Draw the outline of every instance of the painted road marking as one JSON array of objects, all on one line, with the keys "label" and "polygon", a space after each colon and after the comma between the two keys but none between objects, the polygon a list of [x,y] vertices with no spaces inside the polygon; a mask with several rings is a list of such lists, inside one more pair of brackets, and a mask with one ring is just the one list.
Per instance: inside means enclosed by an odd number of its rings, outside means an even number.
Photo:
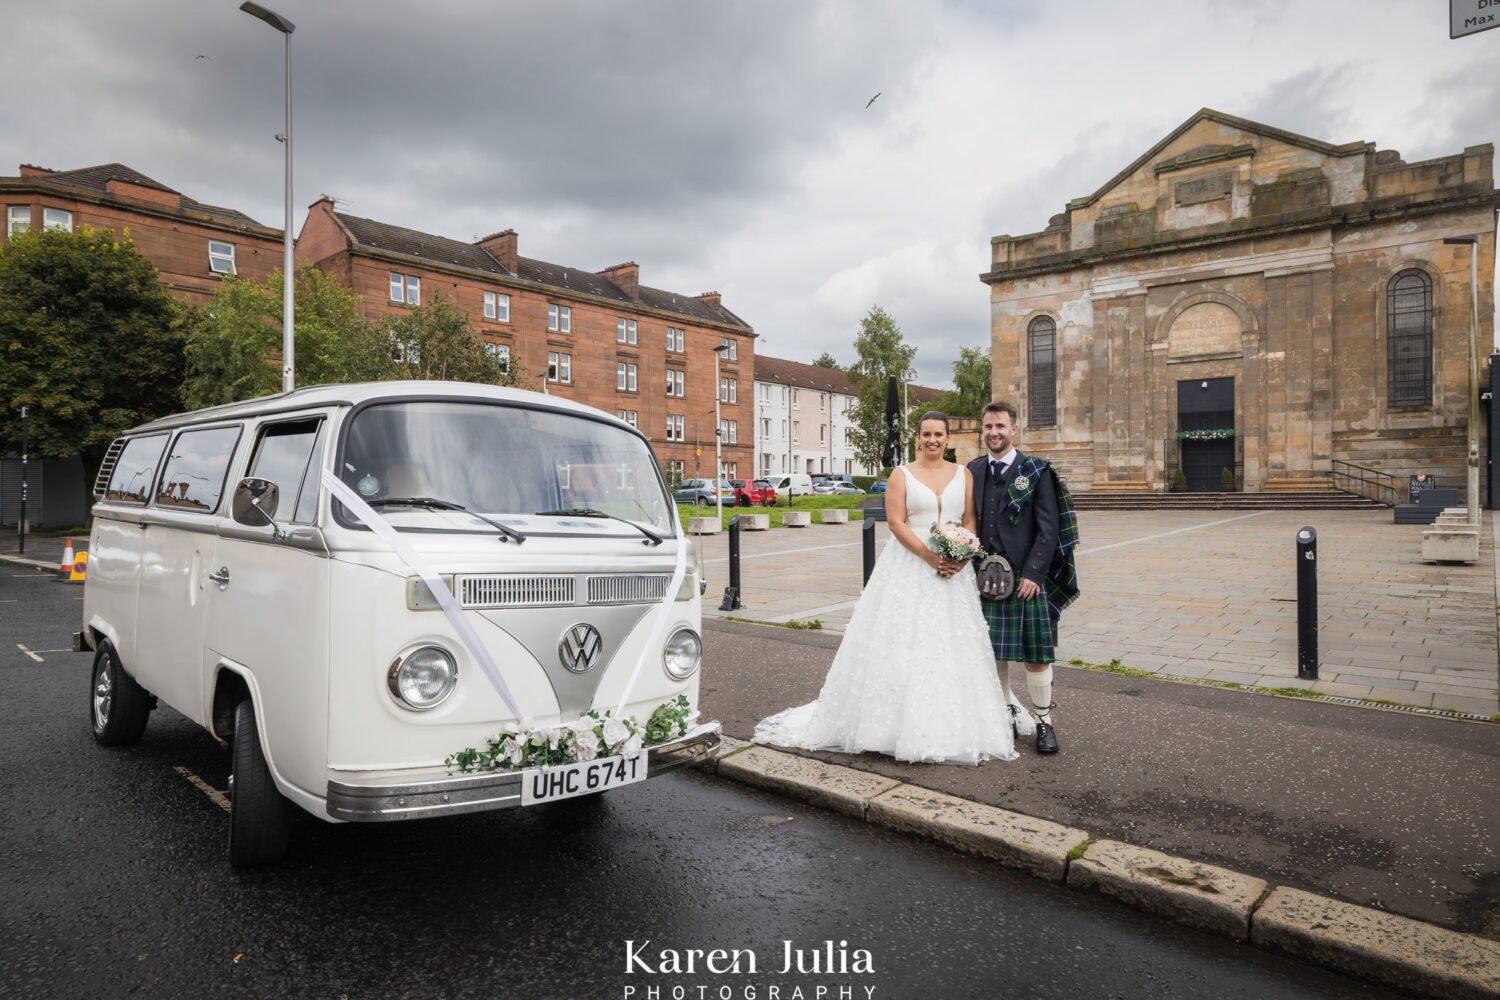
[{"label": "painted road marking", "polygon": [[16,645],[18,649],[35,661],[39,662],[43,662],[43,657],[37,653],[27,648],[25,645],[17,643]]},{"label": "painted road marking", "polygon": [[225,811],[229,811],[231,807],[226,794],[214,788],[203,779],[184,767],[178,766],[173,769],[202,792],[215,804]]},{"label": "painted road marking", "polygon": [[1272,511],[1259,511],[1254,513],[1199,524],[1160,533],[1086,549],[1079,550],[1078,555],[1087,555],[1112,549],[1167,537],[1186,532],[1262,516]]},{"label": "painted road marking", "polygon": [[[741,560],[761,559],[824,550],[851,547],[862,545],[862,541],[859,541],[792,549],[780,550],[779,551],[741,555]],[[725,563],[729,561],[727,557],[704,560],[704,564],[717,563]]]}]

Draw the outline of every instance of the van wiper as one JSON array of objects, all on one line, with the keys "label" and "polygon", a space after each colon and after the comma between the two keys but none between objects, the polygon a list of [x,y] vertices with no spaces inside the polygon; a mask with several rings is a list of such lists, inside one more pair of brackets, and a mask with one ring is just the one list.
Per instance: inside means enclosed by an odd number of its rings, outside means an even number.
[{"label": "van wiper", "polygon": [[526,540],[526,535],[483,514],[469,511],[462,504],[430,497],[401,497],[399,498],[386,498],[367,501],[368,506],[374,508],[384,506],[409,506],[464,512],[485,522],[501,532],[503,540],[513,540],[519,544]]},{"label": "van wiper", "polygon": [[571,516],[591,518],[603,518],[615,520],[628,525],[641,532],[648,540],[647,544],[658,546],[662,544],[664,540],[661,536],[637,523],[595,508],[583,507],[562,509],[537,512],[537,516]]}]

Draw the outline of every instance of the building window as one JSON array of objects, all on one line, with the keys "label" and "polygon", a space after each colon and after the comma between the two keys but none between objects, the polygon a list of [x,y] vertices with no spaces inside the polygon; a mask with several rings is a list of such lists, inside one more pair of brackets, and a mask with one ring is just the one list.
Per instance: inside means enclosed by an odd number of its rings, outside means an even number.
[{"label": "building window", "polygon": [[826,406],[826,393],[819,393],[819,411],[824,413]]},{"label": "building window", "polygon": [[677,328],[667,328],[666,333],[666,349],[669,351],[684,352],[685,348],[685,333],[683,329]]},{"label": "building window", "polygon": [[571,353],[548,352],[548,373],[547,380],[550,382],[571,383]]},{"label": "building window", "polygon": [[510,298],[508,294],[485,291],[484,296],[484,319],[508,323],[510,319]]},{"label": "building window", "polygon": [[1432,399],[1432,287],[1430,277],[1422,270],[1410,269],[1396,275],[1389,283],[1387,305],[1387,372],[1388,406],[1430,406]]},{"label": "building window", "polygon": [[761,418],[761,426],[762,436],[768,438],[771,434],[771,422],[770,418]]},{"label": "building window", "polygon": [[731,361],[737,360],[737,341],[730,338],[721,338],[721,345],[728,349],[723,353],[724,360]]},{"label": "building window", "polygon": [[666,473],[669,484],[673,487],[679,486],[684,477],[684,461],[675,459],[666,461]]},{"label": "building window", "polygon": [[571,307],[554,304],[548,304],[548,331],[571,334]]},{"label": "building window", "polygon": [[389,275],[390,293],[391,302],[402,302],[415,306],[420,304],[420,278],[417,276],[392,273]]},{"label": "building window", "polygon": [[721,427],[721,436],[725,443],[729,444],[733,444],[737,443],[737,420],[723,420]]},{"label": "building window", "polygon": [[819,444],[825,443],[826,426],[820,423],[819,426]]},{"label": "building window", "polygon": [[790,389],[791,397],[791,405],[795,407],[799,405],[798,389]]},{"label": "building window", "polygon": [[7,233],[12,235],[30,230],[31,211],[29,206],[7,206]]},{"label": "building window", "polygon": [[667,417],[667,440],[672,441],[681,441],[685,440],[685,415],[673,415],[669,414]]},{"label": "building window", "polygon": [[670,397],[685,398],[685,372],[681,370],[674,370],[668,369],[666,373],[666,395]]},{"label": "building window", "polygon": [[737,380],[730,378],[720,378],[719,399],[723,402],[733,403],[737,402]]},{"label": "building window", "polygon": [[617,343],[634,345],[638,343],[637,336],[638,332],[637,321],[633,319],[617,318]]},{"label": "building window", "polygon": [[1031,321],[1028,327],[1028,363],[1029,427],[1051,426],[1056,424],[1056,324],[1050,317],[1040,316]]},{"label": "building window", "polygon": [[508,371],[510,366],[511,349],[509,345],[485,342],[484,347],[486,354],[496,358],[502,370]]},{"label": "building window", "polygon": [[792,440],[795,442],[800,440],[800,421],[793,421],[792,426]]},{"label": "building window", "polygon": [[236,273],[235,260],[235,246],[231,243],[209,240],[209,262],[211,271],[215,273],[232,275]]},{"label": "building window", "polygon": [[633,392],[638,391],[638,372],[637,365],[633,363],[617,362],[617,390]]},{"label": "building window", "polygon": [[738,478],[737,475],[737,463],[726,463],[724,467],[724,474],[723,478],[731,480]]},{"label": "building window", "polygon": [[68,232],[72,232],[72,214],[68,211],[51,208],[44,208],[44,229]]},{"label": "building window", "polygon": [[758,385],[760,401],[768,404],[771,400],[771,385],[764,383]]}]

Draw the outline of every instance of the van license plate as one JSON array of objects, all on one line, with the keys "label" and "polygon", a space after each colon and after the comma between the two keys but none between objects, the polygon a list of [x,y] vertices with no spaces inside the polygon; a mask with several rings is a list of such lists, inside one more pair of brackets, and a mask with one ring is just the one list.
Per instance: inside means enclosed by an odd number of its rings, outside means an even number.
[{"label": "van license plate", "polygon": [[647,753],[643,750],[625,755],[601,758],[593,761],[526,770],[522,775],[522,805],[527,806],[595,793],[644,780],[647,775]]}]

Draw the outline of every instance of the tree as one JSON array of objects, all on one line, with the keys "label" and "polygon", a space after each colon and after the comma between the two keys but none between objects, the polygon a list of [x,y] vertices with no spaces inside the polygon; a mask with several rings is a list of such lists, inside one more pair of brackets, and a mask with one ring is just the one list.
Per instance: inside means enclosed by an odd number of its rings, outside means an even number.
[{"label": "tree", "polygon": [[468,317],[440,296],[435,296],[432,302],[386,318],[381,327],[389,337],[390,357],[384,378],[433,379],[524,386],[526,381],[518,363],[503,364],[495,354],[489,352],[476,334]]},{"label": "tree", "polygon": [[860,385],[858,400],[851,413],[853,425],[851,436],[857,462],[872,467],[880,466],[886,435],[885,409],[887,380],[894,376],[902,384],[914,375],[912,364],[917,349],[906,344],[894,319],[876,304],[862,320],[855,345],[858,360],[849,369],[850,374]]},{"label": "tree", "polygon": [[955,389],[944,393],[932,403],[935,408],[940,409],[952,416],[964,418],[977,418],[986,404],[991,401],[991,378],[992,370],[989,352],[985,349],[964,347],[960,349],[959,359],[953,363]]},{"label": "tree", "polygon": [[79,232],[47,231],[14,233],[0,251],[0,399],[5,400],[0,427],[8,447],[20,446],[20,406],[29,407],[29,447],[33,454],[56,457],[83,456],[86,476],[92,476],[112,440],[125,429],[179,410],[183,367],[181,310],[161,285],[157,270],[135,247],[129,236],[83,228]]},{"label": "tree", "polygon": [[840,369],[840,366],[831,354],[824,352],[811,364],[816,367],[836,370]]},{"label": "tree", "polygon": [[[282,343],[282,277],[279,272],[263,282],[228,279],[207,305],[195,311],[189,326],[186,346],[187,376],[182,396],[190,409],[273,394],[281,389],[280,350]],[[296,385],[377,380],[384,373],[388,355],[387,339],[361,316],[359,299],[329,274],[309,264],[297,269],[294,360]]]}]

